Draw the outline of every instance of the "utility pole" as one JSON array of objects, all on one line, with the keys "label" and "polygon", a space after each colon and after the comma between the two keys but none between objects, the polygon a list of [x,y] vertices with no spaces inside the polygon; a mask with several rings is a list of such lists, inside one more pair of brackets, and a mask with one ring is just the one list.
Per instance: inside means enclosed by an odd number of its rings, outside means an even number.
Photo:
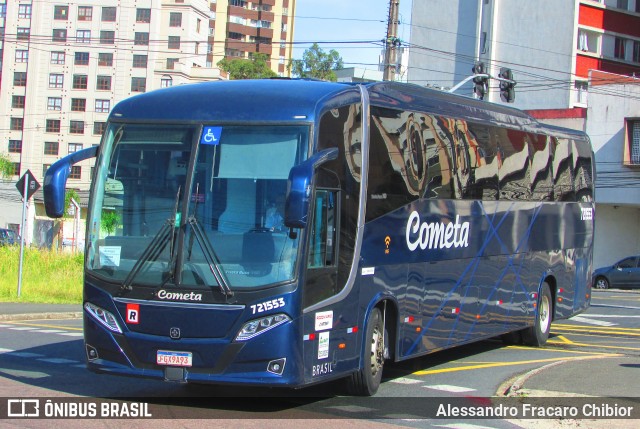
[{"label": "utility pole", "polygon": [[397,59],[397,48],[399,44],[399,40],[397,36],[398,28],[399,0],[390,0],[389,9],[388,27],[387,32],[383,79],[385,81],[394,81],[395,79]]}]

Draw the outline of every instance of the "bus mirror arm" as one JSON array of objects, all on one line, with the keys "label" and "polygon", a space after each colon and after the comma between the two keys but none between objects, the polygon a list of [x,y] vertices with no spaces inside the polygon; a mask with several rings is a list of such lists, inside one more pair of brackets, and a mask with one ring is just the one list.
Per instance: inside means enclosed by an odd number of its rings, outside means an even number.
[{"label": "bus mirror arm", "polygon": [[54,218],[61,218],[64,214],[65,192],[67,180],[71,170],[71,166],[83,160],[96,157],[99,146],[94,146],[73,153],[59,160],[49,167],[45,173],[43,191],[45,208],[47,216]]},{"label": "bus mirror arm", "polygon": [[320,151],[303,162],[291,168],[288,178],[284,222],[285,226],[291,228],[305,228],[307,224],[310,200],[311,196],[311,185],[314,173],[317,168],[327,162],[337,159],[339,152],[337,148],[331,148]]}]

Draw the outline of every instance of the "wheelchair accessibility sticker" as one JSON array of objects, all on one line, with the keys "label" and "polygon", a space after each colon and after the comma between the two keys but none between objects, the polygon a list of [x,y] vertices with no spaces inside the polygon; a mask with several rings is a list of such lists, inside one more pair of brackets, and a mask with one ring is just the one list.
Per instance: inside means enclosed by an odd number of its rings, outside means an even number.
[{"label": "wheelchair accessibility sticker", "polygon": [[203,130],[200,142],[202,144],[211,145],[215,145],[219,144],[219,142],[222,130],[222,127],[216,126],[211,126],[207,127],[204,127]]}]

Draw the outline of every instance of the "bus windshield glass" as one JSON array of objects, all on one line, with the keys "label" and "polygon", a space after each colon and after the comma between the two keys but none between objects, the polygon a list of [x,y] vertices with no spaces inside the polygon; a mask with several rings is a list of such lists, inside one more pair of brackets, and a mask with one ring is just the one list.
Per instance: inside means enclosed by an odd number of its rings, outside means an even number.
[{"label": "bus windshield glass", "polygon": [[90,209],[90,239],[86,264],[89,273],[108,281],[122,283],[124,287],[175,285],[196,288],[220,288],[224,291],[265,287],[293,280],[298,253],[298,237],[283,226],[284,204],[289,169],[307,157],[309,126],[221,126],[110,124],[103,141],[94,182],[94,191]]}]

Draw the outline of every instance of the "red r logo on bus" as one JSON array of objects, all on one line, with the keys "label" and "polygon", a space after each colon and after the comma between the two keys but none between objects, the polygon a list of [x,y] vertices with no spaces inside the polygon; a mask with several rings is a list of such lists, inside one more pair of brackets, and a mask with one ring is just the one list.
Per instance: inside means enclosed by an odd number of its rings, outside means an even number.
[{"label": "red r logo on bus", "polygon": [[129,324],[138,324],[139,322],[139,304],[127,304],[126,309],[126,322]]}]

